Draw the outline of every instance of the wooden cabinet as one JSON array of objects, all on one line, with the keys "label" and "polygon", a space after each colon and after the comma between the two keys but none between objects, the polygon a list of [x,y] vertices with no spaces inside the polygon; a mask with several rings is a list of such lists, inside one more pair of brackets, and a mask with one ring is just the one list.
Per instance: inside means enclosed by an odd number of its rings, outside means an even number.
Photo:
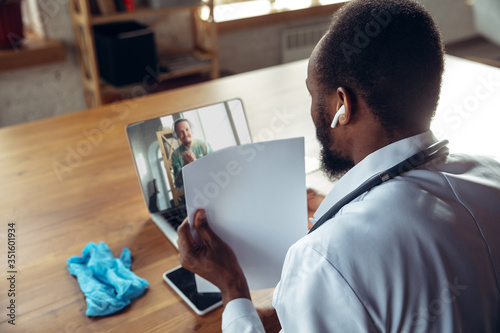
[{"label": "wooden cabinet", "polygon": [[144,7],[139,7],[130,12],[121,12],[105,15],[96,15],[91,13],[89,0],[70,0],[70,8],[77,49],[84,86],[84,94],[87,107],[95,107],[110,102],[126,95],[123,91],[132,87],[114,87],[100,77],[93,31],[94,26],[102,24],[140,19],[156,19],[160,21],[183,12],[189,12],[193,44],[190,49],[179,52],[170,49],[168,56],[158,55],[160,64],[168,66],[168,71],[161,73],[158,78],[159,81],[172,79],[200,73],[207,73],[211,79],[219,77],[219,70],[217,44],[217,36],[213,12],[213,0],[204,0],[192,5],[184,5],[159,9],[155,9]]}]

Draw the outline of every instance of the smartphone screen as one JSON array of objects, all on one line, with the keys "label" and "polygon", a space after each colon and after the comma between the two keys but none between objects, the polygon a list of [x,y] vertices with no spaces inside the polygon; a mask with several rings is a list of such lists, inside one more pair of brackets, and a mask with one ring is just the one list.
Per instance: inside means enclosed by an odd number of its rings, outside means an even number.
[{"label": "smartphone screen", "polygon": [[[167,283],[172,284],[183,294],[185,301],[189,300],[188,305],[190,305],[199,314],[203,314],[213,309],[222,304],[222,297],[221,293],[197,293],[195,278],[193,273],[179,266],[179,267],[164,274],[164,277]],[[190,301],[193,304],[189,304]]]}]

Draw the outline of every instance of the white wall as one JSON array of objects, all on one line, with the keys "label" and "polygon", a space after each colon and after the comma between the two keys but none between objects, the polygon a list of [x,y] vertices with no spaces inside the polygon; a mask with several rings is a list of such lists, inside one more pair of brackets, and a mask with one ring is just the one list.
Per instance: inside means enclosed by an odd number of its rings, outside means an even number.
[{"label": "white wall", "polygon": [[468,4],[466,0],[417,0],[421,3],[431,12],[438,25],[443,37],[443,41],[446,43],[463,40],[476,35],[473,18],[472,9]]},{"label": "white wall", "polygon": [[281,34],[285,29],[320,24],[324,23],[327,28],[330,19],[330,15],[311,19],[292,22],[282,23],[245,30],[236,31],[220,35],[219,40],[220,64],[220,69],[233,73],[240,73],[248,71],[277,65],[281,63]]},{"label": "white wall", "polygon": [[473,8],[474,12],[475,24],[476,29],[480,34],[494,42],[500,45],[500,1],[496,0],[475,0]]},{"label": "white wall", "polygon": [[[35,67],[14,71],[0,72],[0,127],[53,116],[86,108],[83,96],[83,90],[74,47],[74,41],[67,0],[37,0],[41,9],[45,24],[45,32],[48,37],[63,40],[67,48],[67,58],[65,62],[52,65]],[[325,17],[313,20],[283,23],[223,34],[219,38],[220,62],[221,68],[230,72],[237,73],[280,64],[280,51],[281,33],[285,28],[305,25],[327,20],[330,13],[325,13]],[[445,42],[465,39],[475,35],[472,10],[466,4],[466,0],[418,0],[432,12],[439,26]],[[174,44],[182,44],[185,39],[181,35],[168,41]],[[158,32],[157,39],[166,40],[166,36]],[[498,0],[475,0],[493,2]],[[185,31],[183,28],[175,31]]]},{"label": "white wall", "polygon": [[[220,58],[221,69],[237,73],[280,64],[281,60],[280,50],[281,36],[282,31],[287,28],[305,26],[309,24],[316,24],[329,21],[331,13],[326,13],[325,17],[295,22],[291,22],[227,33],[219,36]],[[466,4],[466,0],[419,0],[433,15],[441,31],[445,43],[467,39],[475,35],[472,8]]]}]

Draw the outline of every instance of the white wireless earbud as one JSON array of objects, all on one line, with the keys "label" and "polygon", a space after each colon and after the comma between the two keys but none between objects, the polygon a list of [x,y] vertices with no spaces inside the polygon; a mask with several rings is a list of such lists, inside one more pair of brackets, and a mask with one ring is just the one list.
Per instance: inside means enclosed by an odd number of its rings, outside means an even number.
[{"label": "white wireless earbud", "polygon": [[339,109],[335,115],[333,120],[331,124],[331,128],[335,128],[338,122],[340,115],[344,115],[345,113],[345,107],[343,104]]}]

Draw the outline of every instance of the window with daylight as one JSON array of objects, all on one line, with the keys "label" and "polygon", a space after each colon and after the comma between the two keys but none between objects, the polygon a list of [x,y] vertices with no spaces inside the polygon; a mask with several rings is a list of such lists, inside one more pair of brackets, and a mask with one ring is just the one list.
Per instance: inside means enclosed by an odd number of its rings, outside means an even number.
[{"label": "window with daylight", "polygon": [[273,13],[302,9],[319,6],[345,2],[345,0],[214,0],[215,5],[214,14],[216,22],[220,22],[233,20],[243,18],[265,15]]}]

